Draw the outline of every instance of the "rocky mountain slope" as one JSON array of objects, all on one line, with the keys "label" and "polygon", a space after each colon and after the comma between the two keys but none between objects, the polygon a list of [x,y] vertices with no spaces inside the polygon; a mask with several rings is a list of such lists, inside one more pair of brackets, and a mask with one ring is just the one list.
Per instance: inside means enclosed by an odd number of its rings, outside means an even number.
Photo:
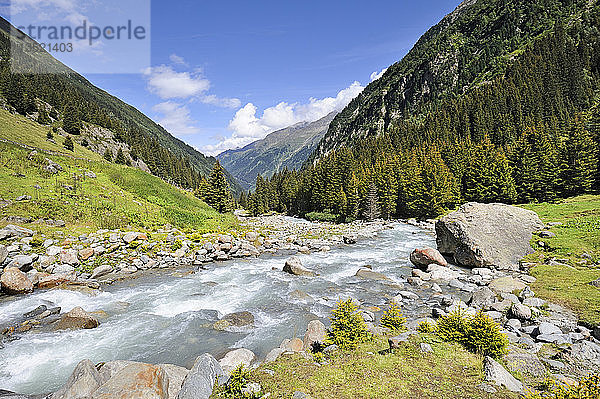
[{"label": "rocky mountain slope", "polygon": [[240,149],[228,150],[217,156],[222,165],[236,178],[245,190],[254,189],[257,174],[269,177],[285,168],[292,170],[299,169],[313,151],[327,130],[337,112],[333,112],[322,118],[312,123],[305,122],[271,133],[263,139],[252,143]]},{"label": "rocky mountain slope", "polygon": [[373,82],[334,119],[312,158],[319,159],[332,150],[354,143],[362,138],[397,129],[404,123],[417,127],[443,101],[459,97],[474,88],[486,84],[505,70],[531,40],[550,29],[559,21],[576,20],[583,10],[591,8],[597,1],[579,0],[548,0],[532,2],[525,0],[507,2],[502,0],[465,0],[455,10],[426,32],[403,59],[390,67],[381,78]]}]

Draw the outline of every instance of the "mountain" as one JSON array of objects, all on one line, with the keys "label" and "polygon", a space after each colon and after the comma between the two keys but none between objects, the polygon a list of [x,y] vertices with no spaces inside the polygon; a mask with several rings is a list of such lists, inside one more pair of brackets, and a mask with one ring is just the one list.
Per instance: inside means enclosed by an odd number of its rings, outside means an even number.
[{"label": "mountain", "polygon": [[275,173],[284,169],[293,170],[299,169],[313,151],[327,130],[330,123],[337,113],[333,112],[314,122],[305,122],[271,133],[264,138],[239,149],[227,150],[216,157],[221,163],[238,181],[245,190],[255,189],[256,178],[258,174],[268,178]]},{"label": "mountain", "polygon": [[343,110],[337,115],[312,157],[318,159],[332,150],[356,143],[362,139],[396,129],[404,123],[418,124],[442,102],[457,98],[482,85],[488,84],[503,72],[533,39],[546,32],[558,23],[562,23],[592,7],[596,0],[544,0],[540,1],[518,0],[465,0],[457,8],[424,34],[402,60],[389,67],[381,78],[373,82]]},{"label": "mountain", "polygon": [[[46,108],[50,116],[49,122],[58,125],[69,105],[74,106],[82,121],[91,125],[95,125],[112,131],[118,140],[130,147],[134,158],[141,158],[153,174],[183,187],[194,188],[198,183],[200,176],[209,174],[215,162],[215,158],[206,156],[172,135],[137,109],[95,86],[82,76],[57,60],[39,46],[35,41],[26,37],[26,46],[16,36],[16,29],[7,21],[0,17],[0,95],[3,94],[10,106],[24,101],[29,104],[20,113],[37,116],[40,106]],[[11,57],[17,52],[22,65],[28,68],[28,74],[10,74]],[[236,192],[240,188],[230,176],[230,183]]]},{"label": "mountain", "polygon": [[314,153],[301,171],[275,174],[267,183],[262,180],[247,202],[252,212],[256,214],[271,210],[326,220],[352,220],[356,218],[436,217],[467,201],[515,203],[544,202],[600,191],[600,6],[597,0],[546,0],[533,2],[524,0],[467,0],[421,37],[411,51],[376,81],[372,83],[335,118]]}]

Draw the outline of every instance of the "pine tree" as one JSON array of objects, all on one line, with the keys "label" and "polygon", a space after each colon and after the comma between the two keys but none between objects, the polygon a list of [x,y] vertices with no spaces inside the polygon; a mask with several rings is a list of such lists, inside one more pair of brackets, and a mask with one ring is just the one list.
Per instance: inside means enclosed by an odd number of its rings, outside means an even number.
[{"label": "pine tree", "polygon": [[63,128],[67,133],[76,135],[80,134],[81,126],[81,122],[80,118],[79,111],[76,107],[70,104],[65,108],[64,115],[63,124]]},{"label": "pine tree", "polygon": [[351,177],[348,183],[347,190],[347,206],[346,211],[344,215],[347,219],[353,220],[358,217],[359,207],[358,181],[355,173],[352,171]]},{"label": "pine tree", "polygon": [[377,193],[377,187],[373,181],[369,185],[369,190],[365,202],[365,207],[363,215],[366,220],[371,221],[376,219],[380,216],[380,212],[378,204],[379,200]]},{"label": "pine tree", "polygon": [[70,151],[74,151],[74,144],[70,136],[67,136],[64,141],[63,146],[66,149]]},{"label": "pine tree", "polygon": [[113,155],[113,153],[111,149],[107,147],[103,156],[104,159],[110,162],[112,162],[114,158]]},{"label": "pine tree", "polygon": [[53,140],[54,138],[54,134],[53,136],[52,130],[49,130],[47,133],[46,138],[49,140]]},{"label": "pine tree", "polygon": [[208,194],[206,198],[206,202],[220,213],[224,213],[233,210],[234,205],[234,201],[227,181],[225,172],[220,163],[216,161],[208,180],[209,185]]},{"label": "pine tree", "polygon": [[115,163],[123,165],[127,163],[127,160],[121,148],[119,146],[115,159]]},{"label": "pine tree", "polygon": [[42,125],[47,125],[51,123],[51,121],[47,113],[44,108],[40,108],[39,111],[37,119],[37,123],[41,124]]},{"label": "pine tree", "polygon": [[597,152],[596,144],[590,134],[585,127],[582,119],[578,116],[572,126],[569,130],[562,147],[561,156],[561,166],[560,176],[561,194],[564,196],[571,196],[590,192],[594,184],[597,164]]}]

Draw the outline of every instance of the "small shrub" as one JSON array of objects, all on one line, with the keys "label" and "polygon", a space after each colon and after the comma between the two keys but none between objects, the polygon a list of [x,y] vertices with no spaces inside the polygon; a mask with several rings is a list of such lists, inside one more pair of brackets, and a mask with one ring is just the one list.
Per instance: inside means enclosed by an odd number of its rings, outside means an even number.
[{"label": "small shrub", "polygon": [[335,223],[338,219],[338,215],[336,215],[326,212],[310,212],[305,215],[306,219],[310,221],[327,222]]},{"label": "small shrub", "polygon": [[329,343],[334,344],[343,349],[353,349],[359,344],[367,341],[371,339],[371,335],[368,331],[365,323],[355,304],[352,302],[352,298],[345,301],[339,301],[330,318],[331,322],[331,326],[328,332],[328,339]]},{"label": "small shrub", "polygon": [[171,250],[175,251],[183,247],[183,244],[181,240],[179,239],[178,239],[174,241],[171,246]]},{"label": "small shrub", "polygon": [[443,340],[462,344],[466,349],[476,353],[497,358],[505,354],[508,343],[508,339],[500,330],[499,326],[488,316],[480,312],[473,316],[468,315],[463,311],[459,309],[439,319],[435,328],[436,334]]},{"label": "small shrub", "polygon": [[435,332],[435,326],[434,324],[427,321],[424,321],[420,323],[417,328],[417,331],[421,333],[428,334]]},{"label": "small shrub", "polygon": [[325,354],[322,352],[317,352],[312,354],[313,360],[317,363],[322,364],[326,359]]},{"label": "small shrub", "polygon": [[550,381],[546,383],[543,389],[543,392],[535,392],[531,391],[526,393],[525,399],[585,399],[600,398],[600,374],[592,374],[581,379],[577,384],[571,385],[561,383],[554,381]]},{"label": "small shrub", "polygon": [[256,397],[260,397],[260,395],[252,395],[244,393],[243,391],[247,386],[250,381],[250,371],[244,367],[241,363],[236,369],[232,371],[229,379],[226,385],[222,389],[217,396],[234,399],[242,398],[247,399],[251,399]]},{"label": "small shrub", "polygon": [[35,248],[38,247],[42,246],[44,240],[41,236],[37,235],[35,236],[34,236],[30,242],[30,246]]},{"label": "small shrub", "polygon": [[403,315],[400,308],[397,304],[393,303],[389,308],[383,315],[380,322],[383,327],[386,327],[393,331],[401,331],[405,330],[405,325],[406,319]]}]

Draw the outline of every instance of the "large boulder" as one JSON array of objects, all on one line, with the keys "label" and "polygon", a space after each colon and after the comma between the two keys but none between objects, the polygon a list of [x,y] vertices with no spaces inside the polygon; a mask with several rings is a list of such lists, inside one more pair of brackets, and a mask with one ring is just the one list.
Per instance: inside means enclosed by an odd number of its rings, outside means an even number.
[{"label": "large boulder", "polygon": [[67,381],[57,392],[52,395],[52,399],[86,399],[96,390],[102,385],[102,379],[98,371],[89,359],[85,359],[78,364]]},{"label": "large boulder", "polygon": [[194,365],[185,378],[176,399],[208,399],[212,394],[214,383],[220,378],[224,376],[222,368],[213,356],[206,353],[196,358]]},{"label": "large boulder", "polygon": [[159,366],[141,363],[133,363],[122,369],[102,385],[91,395],[91,399],[122,399],[133,398],[156,399],[168,399],[168,388],[169,382],[166,372]]},{"label": "large boulder", "polygon": [[5,268],[0,278],[0,287],[3,292],[7,294],[12,295],[24,294],[33,292],[33,285],[31,281],[27,278],[27,275],[15,267]]},{"label": "large boulder", "polygon": [[99,326],[99,322],[94,316],[89,313],[85,312],[81,307],[75,307],[70,311],[62,316],[60,320],[57,323],[55,327],[56,330],[74,329],[90,329],[95,328]]},{"label": "large boulder", "polygon": [[324,343],[326,338],[326,334],[327,334],[325,325],[321,321],[317,320],[313,320],[308,323],[307,331],[304,336],[303,343],[304,350],[311,350],[314,343]]},{"label": "large boulder", "polygon": [[183,383],[189,372],[189,370],[183,367],[171,364],[159,364],[158,366],[164,370],[167,375],[169,383],[168,388],[168,399],[176,399],[179,393]]},{"label": "large boulder", "polygon": [[244,365],[246,367],[250,366],[251,362],[255,359],[255,354],[251,351],[247,349],[243,348],[239,348],[229,352],[219,361],[219,365],[220,365],[224,373],[229,374],[234,370],[240,365]]},{"label": "large boulder", "polygon": [[31,255],[16,255],[12,260],[7,266],[8,267],[15,267],[19,269],[24,272],[27,272],[33,269],[32,265],[34,261]]},{"label": "large boulder", "polygon": [[504,204],[491,204],[467,203],[454,212],[443,217],[436,222],[437,243],[438,249],[441,253],[453,257],[456,263],[468,267],[494,267],[507,270],[518,270],[518,262],[526,255],[533,252],[530,243],[533,232],[543,229],[544,225],[535,212]]},{"label": "large boulder", "polygon": [[414,249],[410,256],[410,261],[416,266],[421,268],[425,268],[431,264],[437,264],[443,266],[447,266],[448,264],[446,260],[439,251],[433,248],[427,247]]},{"label": "large boulder", "polygon": [[509,276],[504,276],[506,277],[501,277],[493,280],[489,283],[488,287],[493,291],[499,293],[510,293],[523,290],[526,286],[526,284],[520,280],[514,278]]},{"label": "large boulder", "polygon": [[299,258],[295,256],[291,256],[286,262],[283,268],[283,271],[293,275],[313,277],[317,274],[305,268],[302,264]]}]

